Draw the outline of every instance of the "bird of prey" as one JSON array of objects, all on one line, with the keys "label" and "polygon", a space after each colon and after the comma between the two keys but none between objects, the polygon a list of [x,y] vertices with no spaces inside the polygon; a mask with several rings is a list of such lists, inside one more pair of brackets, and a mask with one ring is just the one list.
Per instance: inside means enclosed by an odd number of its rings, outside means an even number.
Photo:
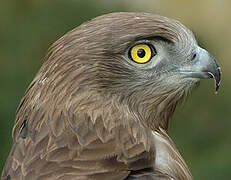
[{"label": "bird of prey", "polygon": [[184,161],[167,132],[170,120],[179,101],[199,82],[200,78],[213,78],[217,90],[220,83],[220,68],[214,58],[205,50],[199,47],[192,32],[179,22],[162,16],[145,13],[120,12],[103,15],[95,18],[83,24],[67,33],[52,45],[47,55],[46,60],[25,93],[18,108],[13,133],[13,145],[2,174],[2,180],[191,180],[192,177]]}]

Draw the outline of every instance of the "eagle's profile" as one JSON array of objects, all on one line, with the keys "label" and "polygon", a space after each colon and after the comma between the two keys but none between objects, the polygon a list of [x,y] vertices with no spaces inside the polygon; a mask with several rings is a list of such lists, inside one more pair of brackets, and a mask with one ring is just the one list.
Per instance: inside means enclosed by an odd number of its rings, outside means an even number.
[{"label": "eagle's profile", "polygon": [[145,13],[113,13],[98,17],[83,24],[66,34],[52,45],[47,56],[46,60],[27,90],[18,108],[16,120],[13,132],[14,142],[3,172],[2,180],[126,180],[191,180],[192,178],[187,166],[167,133],[168,125],[177,104],[201,78],[214,78],[217,90],[220,82],[220,69],[215,60],[207,51],[198,46],[192,32],[180,23],[162,16]]}]

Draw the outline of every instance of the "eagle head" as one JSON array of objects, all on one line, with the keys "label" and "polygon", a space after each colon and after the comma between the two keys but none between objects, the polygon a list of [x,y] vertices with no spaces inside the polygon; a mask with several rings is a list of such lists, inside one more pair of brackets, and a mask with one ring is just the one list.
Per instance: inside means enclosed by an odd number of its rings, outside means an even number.
[{"label": "eagle head", "polygon": [[[113,13],[98,17],[80,26],[68,33],[60,39],[52,46],[45,66],[50,68],[43,73],[43,79],[52,75],[53,80],[53,88],[61,89],[71,96],[81,90],[90,94],[97,94],[107,102],[110,100],[119,102],[122,105],[128,106],[128,110],[144,121],[147,126],[154,128],[160,126],[166,129],[168,125],[168,121],[175,109],[177,102],[198,82],[200,78],[214,78],[217,90],[220,82],[220,69],[215,60],[207,51],[199,47],[192,32],[179,22],[162,16],[145,13]],[[59,78],[61,73],[64,73],[63,78]]]}]

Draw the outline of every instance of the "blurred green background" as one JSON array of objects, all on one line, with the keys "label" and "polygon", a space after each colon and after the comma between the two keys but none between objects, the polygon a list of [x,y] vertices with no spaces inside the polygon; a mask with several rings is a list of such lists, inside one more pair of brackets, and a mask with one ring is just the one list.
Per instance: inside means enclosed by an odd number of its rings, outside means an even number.
[{"label": "blurred green background", "polygon": [[231,143],[230,139],[231,133],[230,103],[231,98],[230,94],[231,90],[231,71],[231,49],[231,1],[227,0],[205,0],[201,1],[193,0],[154,0],[150,1],[142,0],[119,0],[115,1],[103,0],[52,0],[48,1],[42,0],[2,0],[0,3],[0,107],[0,173],[8,154],[12,143],[11,132],[14,122],[16,108],[27,87],[32,80],[42,63],[47,50],[51,44],[65,33],[87,20],[99,15],[116,11],[139,11],[156,13],[176,19],[180,21],[191,29],[195,34],[201,46],[205,48],[217,58],[223,70],[222,85],[218,95],[214,95],[214,86],[212,80],[203,80],[199,88],[195,89],[190,97],[178,107],[171,124],[170,133],[173,139],[187,163],[195,179],[211,180],[224,179],[230,179],[231,175]]}]

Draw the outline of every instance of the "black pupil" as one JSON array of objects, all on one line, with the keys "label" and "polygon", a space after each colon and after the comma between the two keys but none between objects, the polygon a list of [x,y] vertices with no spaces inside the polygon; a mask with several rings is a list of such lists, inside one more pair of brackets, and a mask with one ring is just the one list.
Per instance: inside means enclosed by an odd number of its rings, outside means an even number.
[{"label": "black pupil", "polygon": [[143,58],[145,55],[146,54],[144,49],[138,49],[137,53],[138,57]]}]

